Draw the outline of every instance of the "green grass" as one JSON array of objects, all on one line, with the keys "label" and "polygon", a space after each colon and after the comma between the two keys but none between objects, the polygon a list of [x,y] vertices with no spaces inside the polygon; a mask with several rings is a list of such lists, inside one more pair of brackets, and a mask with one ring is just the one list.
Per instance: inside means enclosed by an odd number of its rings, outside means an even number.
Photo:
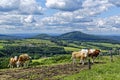
[{"label": "green grass", "polygon": [[[92,69],[90,70],[83,70],[80,72],[75,74],[69,75],[65,76],[67,75],[60,75],[52,77],[55,79],[68,80],[119,80],[120,78],[120,69],[119,71],[120,67],[120,56],[115,56],[113,57],[114,61],[115,62],[110,62],[110,58],[109,56],[105,56],[103,57],[96,58],[98,59],[95,61],[104,62],[102,63],[96,64],[96,62],[93,66],[92,64]],[[50,65],[48,66],[53,65],[55,65],[67,63],[70,63],[71,61],[70,59],[71,55],[57,55],[52,57],[46,58],[42,58],[37,60],[33,60],[33,63],[38,62],[39,62],[39,65],[37,66],[44,65]]]},{"label": "green grass", "polygon": [[120,45],[118,44],[107,43],[99,42],[88,42],[86,43],[91,45],[92,44],[98,46],[96,45],[100,46],[98,45],[105,47],[112,47],[110,48],[116,47],[120,47]]},{"label": "green grass", "polygon": [[64,47],[65,51],[79,51],[81,49],[77,48],[69,47]]},{"label": "green grass", "polygon": [[71,55],[56,55],[52,57],[43,58],[35,60],[32,60],[32,64],[30,65],[34,66],[47,65],[53,65],[62,64],[66,63],[71,62]]},{"label": "green grass", "polygon": [[3,49],[3,47],[4,46],[0,45],[0,49]]},{"label": "green grass", "polygon": [[119,58],[116,58],[115,56],[113,64],[111,61],[110,63],[109,57],[102,58],[102,62],[103,61],[107,62],[104,64],[95,64],[93,65],[91,70],[84,70],[79,73],[72,75],[70,75],[66,77],[65,76],[63,80],[119,80],[120,78],[120,55]]}]

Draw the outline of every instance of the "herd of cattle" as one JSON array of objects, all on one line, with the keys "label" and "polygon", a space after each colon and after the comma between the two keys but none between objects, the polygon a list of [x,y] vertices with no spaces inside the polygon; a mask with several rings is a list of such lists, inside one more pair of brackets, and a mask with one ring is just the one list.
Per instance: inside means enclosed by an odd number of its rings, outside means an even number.
[{"label": "herd of cattle", "polygon": [[[72,62],[75,63],[77,58],[78,59],[80,60],[80,64],[81,62],[83,66],[85,62],[85,60],[87,57],[92,58],[92,62],[94,63],[94,59],[98,56],[101,51],[97,49],[81,49],[80,51],[76,52],[72,52],[72,57],[70,58],[74,61]],[[10,59],[8,67],[12,68],[15,67],[20,67],[25,66],[23,67],[28,67],[29,63],[31,59],[31,57],[27,54],[21,54],[18,58],[17,56],[10,58]]]},{"label": "herd of cattle", "polygon": [[81,62],[83,66],[85,62],[85,59],[87,59],[87,57],[92,58],[92,63],[94,63],[94,59],[99,55],[101,51],[97,49],[82,49],[78,52],[74,52],[72,53],[72,57],[71,57],[73,61],[74,64],[77,58],[78,59],[80,60],[80,64]]}]

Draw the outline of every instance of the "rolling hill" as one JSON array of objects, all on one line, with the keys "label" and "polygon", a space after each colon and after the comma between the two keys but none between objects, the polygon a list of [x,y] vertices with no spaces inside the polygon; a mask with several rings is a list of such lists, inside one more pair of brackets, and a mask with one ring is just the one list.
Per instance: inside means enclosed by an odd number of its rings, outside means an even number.
[{"label": "rolling hill", "polygon": [[54,38],[54,37],[47,34],[41,34],[37,35],[31,38],[36,39],[50,39]]},{"label": "rolling hill", "polygon": [[109,42],[113,42],[117,40],[115,40],[101,36],[93,35],[88,34],[80,32],[81,31],[73,31],[75,32],[71,32],[63,34],[56,36],[51,36],[47,34],[40,34],[36,36],[35,36],[31,38],[40,39],[47,39],[52,40],[50,39],[55,40],[53,39],[60,40],[65,40],[78,41],[96,41]]},{"label": "rolling hill", "polygon": [[9,35],[4,35],[0,34],[0,39],[23,39],[28,38],[37,39],[41,39],[45,40],[43,39],[48,40],[64,40],[79,41],[94,41],[92,42],[96,41],[99,42],[97,41],[104,42],[120,42],[120,36],[108,36],[94,35],[87,34],[79,31],[72,31],[74,32],[69,32],[64,34],[58,35],[43,34],[31,34],[33,33],[27,34],[15,34],[13,35],[9,34],[11,35],[7,34]]},{"label": "rolling hill", "polygon": [[75,32],[71,32],[63,34],[59,36],[59,39],[68,40],[75,40],[80,41],[78,40],[86,41],[90,41],[101,40],[105,40],[99,36],[91,35],[83,33],[78,31],[73,31]]}]

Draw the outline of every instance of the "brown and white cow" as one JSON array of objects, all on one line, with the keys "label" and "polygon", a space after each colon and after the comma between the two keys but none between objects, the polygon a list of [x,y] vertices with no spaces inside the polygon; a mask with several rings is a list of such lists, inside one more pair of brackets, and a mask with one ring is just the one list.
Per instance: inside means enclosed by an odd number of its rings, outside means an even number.
[{"label": "brown and white cow", "polygon": [[21,54],[19,57],[17,63],[16,61],[17,67],[25,66],[23,67],[28,67],[31,57],[27,54]]},{"label": "brown and white cow", "polygon": [[78,52],[72,52],[72,57],[70,58],[74,61],[72,62],[75,63],[77,58],[78,59],[80,60],[80,64],[81,62],[83,66],[85,61],[85,60],[87,56],[87,52],[89,51],[86,50],[82,50]]},{"label": "brown and white cow", "polygon": [[11,57],[9,61],[8,67],[12,68],[16,67],[16,63],[18,59],[18,57],[16,55],[15,57]]},{"label": "brown and white cow", "polygon": [[101,51],[97,49],[88,49],[88,57],[92,58],[92,63],[94,63],[94,59],[99,55]]}]

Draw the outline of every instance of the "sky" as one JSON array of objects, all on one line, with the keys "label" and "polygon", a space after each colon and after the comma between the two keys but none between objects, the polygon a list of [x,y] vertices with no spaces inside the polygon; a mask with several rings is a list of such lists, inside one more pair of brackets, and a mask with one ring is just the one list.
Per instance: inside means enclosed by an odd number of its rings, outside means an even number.
[{"label": "sky", "polygon": [[0,0],[0,34],[5,34],[32,33],[45,33],[60,34],[68,32],[76,31],[80,31],[88,34],[105,35],[120,35],[120,0]]}]

